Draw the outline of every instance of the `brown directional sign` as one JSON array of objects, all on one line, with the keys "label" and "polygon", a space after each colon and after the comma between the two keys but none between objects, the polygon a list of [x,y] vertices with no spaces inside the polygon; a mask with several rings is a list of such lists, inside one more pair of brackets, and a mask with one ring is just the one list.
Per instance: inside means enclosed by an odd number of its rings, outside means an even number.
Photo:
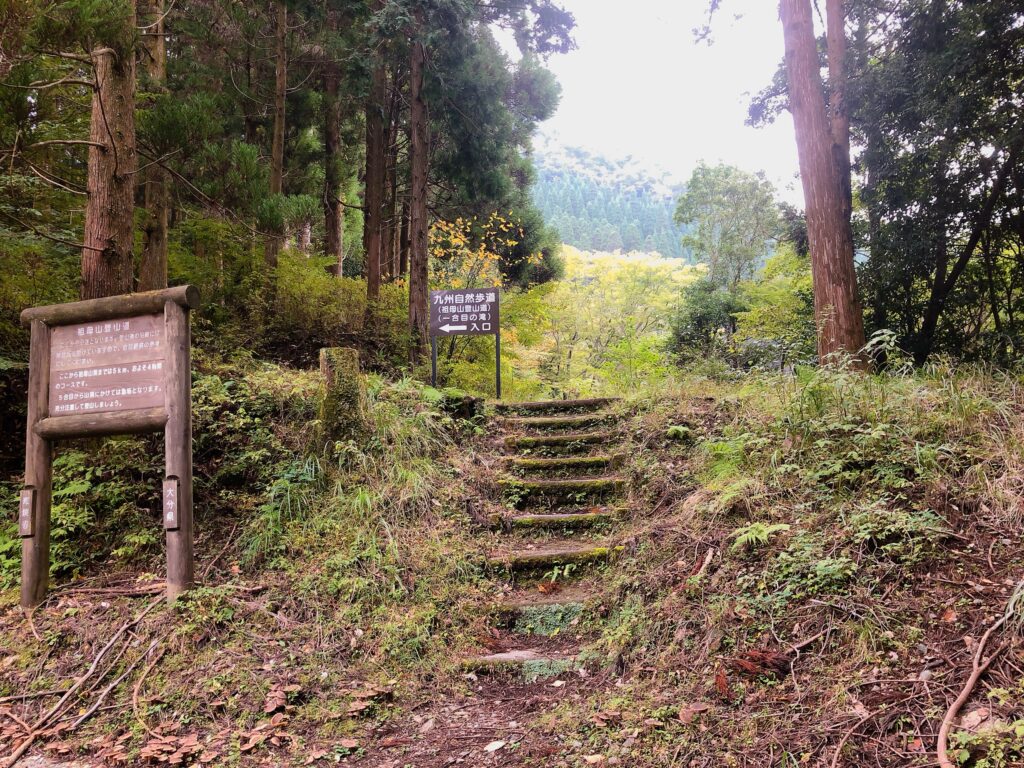
[{"label": "brown directional sign", "polygon": [[34,536],[34,512],[36,493],[35,489],[23,489],[20,496],[19,513],[19,535],[24,538]]},{"label": "brown directional sign", "polygon": [[176,530],[180,527],[179,522],[179,482],[177,478],[166,478],[163,483],[163,518],[165,530]]},{"label": "brown directional sign", "polygon": [[49,393],[50,415],[57,416],[162,407],[164,403],[164,364],[165,360],[164,317],[162,313],[56,327],[51,331]]},{"label": "brown directional sign", "polygon": [[430,336],[473,335],[496,335],[499,331],[499,294],[496,288],[449,290],[430,291]]}]

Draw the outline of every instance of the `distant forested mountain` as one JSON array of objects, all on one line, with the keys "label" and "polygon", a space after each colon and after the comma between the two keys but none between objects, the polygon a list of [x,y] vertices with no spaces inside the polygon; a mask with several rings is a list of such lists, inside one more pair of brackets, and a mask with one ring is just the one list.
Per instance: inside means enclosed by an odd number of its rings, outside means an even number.
[{"label": "distant forested mountain", "polygon": [[665,256],[681,257],[685,255],[680,241],[685,231],[673,222],[674,201],[682,189],[669,183],[667,173],[658,178],[630,157],[614,160],[573,147],[565,147],[542,139],[536,148],[534,158],[537,176],[532,195],[549,224],[558,230],[564,242],[584,250],[607,251],[616,250],[658,252]]}]

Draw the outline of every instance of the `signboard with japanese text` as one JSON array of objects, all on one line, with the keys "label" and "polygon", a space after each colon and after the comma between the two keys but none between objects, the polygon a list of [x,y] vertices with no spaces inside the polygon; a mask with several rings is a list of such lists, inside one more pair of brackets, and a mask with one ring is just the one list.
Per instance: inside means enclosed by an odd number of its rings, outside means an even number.
[{"label": "signboard with japanese text", "polygon": [[49,393],[50,415],[57,416],[162,407],[164,403],[164,318],[161,313],[120,319],[55,327],[51,332]]},{"label": "signboard with japanese text", "polygon": [[469,335],[496,335],[499,331],[499,294],[496,288],[484,289],[442,290],[430,292],[430,336]]},{"label": "signboard with japanese text", "polygon": [[44,601],[49,585],[54,443],[63,440],[133,434],[163,433],[165,474],[160,510],[167,543],[167,595],[172,601],[194,583],[190,311],[200,306],[198,291],[190,285],[25,309],[20,320],[30,331],[26,425],[25,483],[18,504],[18,525],[22,543],[21,605],[30,609]]}]

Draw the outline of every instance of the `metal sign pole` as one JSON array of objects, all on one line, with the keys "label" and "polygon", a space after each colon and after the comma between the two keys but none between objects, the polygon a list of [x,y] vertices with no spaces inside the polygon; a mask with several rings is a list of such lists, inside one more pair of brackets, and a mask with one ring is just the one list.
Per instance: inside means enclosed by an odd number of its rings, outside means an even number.
[{"label": "metal sign pole", "polygon": [[431,338],[431,385],[435,388],[437,385],[437,364],[438,358],[437,337],[432,335]]},{"label": "metal sign pole", "polygon": [[495,353],[496,375],[496,396],[500,401],[502,394],[501,369],[500,361],[501,339],[500,329],[495,335]]}]

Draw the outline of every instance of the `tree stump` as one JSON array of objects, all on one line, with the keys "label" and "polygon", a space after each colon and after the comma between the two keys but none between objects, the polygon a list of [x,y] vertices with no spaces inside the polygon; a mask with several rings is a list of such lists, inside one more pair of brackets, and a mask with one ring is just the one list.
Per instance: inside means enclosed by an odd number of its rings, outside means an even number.
[{"label": "tree stump", "polygon": [[366,384],[360,369],[358,350],[347,348],[322,348],[320,352],[320,368],[325,380],[325,391],[319,414],[324,437],[336,441],[356,439],[365,432],[367,417]]}]

